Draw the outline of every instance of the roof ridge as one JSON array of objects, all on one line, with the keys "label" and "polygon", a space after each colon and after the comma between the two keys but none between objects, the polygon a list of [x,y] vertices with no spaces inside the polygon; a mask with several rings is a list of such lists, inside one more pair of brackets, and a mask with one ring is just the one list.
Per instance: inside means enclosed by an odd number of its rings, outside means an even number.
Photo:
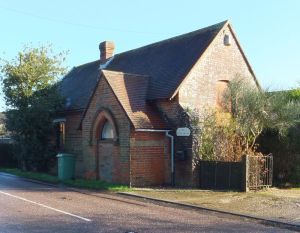
[{"label": "roof ridge", "polygon": [[72,69],[76,68],[80,68],[80,67],[88,65],[93,63],[100,62],[100,59],[95,60],[90,62],[87,62],[83,64],[76,66],[72,67]]},{"label": "roof ridge", "polygon": [[[114,56],[117,56],[133,52],[137,50],[146,48],[163,43],[173,40],[175,40],[183,38],[189,36],[193,34],[199,33],[209,29],[214,28],[218,26],[221,28],[227,23],[229,22],[229,20],[225,20],[225,21],[202,28],[195,30],[194,31],[182,34],[155,42],[150,44],[144,45],[140,47],[132,49],[115,54]],[[87,62],[83,64],[76,66],[75,66],[70,69],[70,73],[74,68],[79,68],[93,63],[100,62],[100,59],[95,60],[90,62]],[[128,74],[135,74],[133,73],[125,73]],[[146,75],[142,75],[141,73],[141,76],[148,76]],[[103,70],[105,70],[104,68]],[[137,75],[139,75],[138,73]]]},{"label": "roof ridge", "polygon": [[194,31],[182,34],[172,37],[165,39],[149,44],[136,48],[132,49],[119,53],[118,53],[113,56],[118,56],[137,51],[135,50],[143,49],[157,45],[163,43],[168,42],[174,40],[181,39],[189,36],[195,34],[206,31],[207,30],[215,28],[219,26],[220,26],[220,30],[224,25],[230,21],[228,20],[224,20],[224,21],[202,28],[195,30]]},{"label": "roof ridge", "polygon": [[149,75],[139,74],[135,73],[131,73],[119,71],[110,70],[104,69],[102,71],[103,73],[107,72],[112,73],[117,73],[121,74],[130,75],[138,76],[145,77],[149,78],[151,76]]}]

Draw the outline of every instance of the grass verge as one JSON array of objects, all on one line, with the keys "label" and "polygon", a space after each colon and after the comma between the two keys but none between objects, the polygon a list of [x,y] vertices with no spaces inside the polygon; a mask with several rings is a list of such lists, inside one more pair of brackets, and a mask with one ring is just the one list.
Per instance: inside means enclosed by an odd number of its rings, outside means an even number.
[{"label": "grass verge", "polygon": [[49,174],[34,172],[26,172],[19,169],[13,168],[2,168],[1,167],[0,172],[4,172],[12,174],[18,176],[31,179],[36,180],[47,182],[54,184],[58,184],[60,182],[58,178],[55,176],[49,175]]},{"label": "grass verge", "polygon": [[80,188],[92,189],[97,190],[105,190],[113,192],[118,192],[123,191],[121,192],[126,192],[131,190],[129,187],[129,186],[117,184],[113,184],[106,182],[98,180],[88,180],[80,179],[76,179],[74,180],[67,180],[63,182],[65,184],[69,186]]},{"label": "grass verge", "polygon": [[131,191],[130,187],[129,186],[117,184],[113,184],[98,180],[87,180],[81,179],[69,180],[61,181],[55,176],[43,173],[35,172],[29,172],[14,168],[0,168],[0,172],[4,172],[18,176],[35,180],[56,184],[62,183],[68,186],[79,188],[91,189],[96,190],[102,190],[114,192],[124,191]]}]

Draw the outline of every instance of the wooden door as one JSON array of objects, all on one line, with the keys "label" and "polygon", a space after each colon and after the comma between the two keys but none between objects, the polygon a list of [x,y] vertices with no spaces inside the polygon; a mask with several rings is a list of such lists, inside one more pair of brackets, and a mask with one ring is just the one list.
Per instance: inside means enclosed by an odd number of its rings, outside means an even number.
[{"label": "wooden door", "polygon": [[112,182],[113,161],[113,147],[114,147],[113,143],[107,142],[100,142],[98,145],[99,171],[99,179],[108,182]]}]

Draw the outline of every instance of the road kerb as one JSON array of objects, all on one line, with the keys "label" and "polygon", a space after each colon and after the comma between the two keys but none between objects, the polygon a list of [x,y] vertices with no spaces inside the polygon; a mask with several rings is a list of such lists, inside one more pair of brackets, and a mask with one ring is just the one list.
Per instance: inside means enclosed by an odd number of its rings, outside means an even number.
[{"label": "road kerb", "polygon": [[196,210],[203,210],[222,214],[229,215],[242,218],[246,218],[246,219],[258,221],[266,225],[277,226],[283,228],[300,232],[300,224],[295,224],[278,220],[274,219],[264,218],[251,215],[247,214],[243,214],[229,211],[225,211],[217,209],[204,207],[196,205],[182,203],[173,201],[155,198],[145,196],[132,193],[124,192],[118,192],[116,193],[125,196],[131,197],[148,200],[151,201],[158,203],[170,204],[176,206],[188,208]]}]

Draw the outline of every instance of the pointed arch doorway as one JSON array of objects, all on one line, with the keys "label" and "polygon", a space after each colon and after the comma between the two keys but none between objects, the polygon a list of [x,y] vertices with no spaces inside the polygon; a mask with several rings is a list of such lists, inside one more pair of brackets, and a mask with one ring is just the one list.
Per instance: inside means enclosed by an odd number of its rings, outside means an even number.
[{"label": "pointed arch doorway", "polygon": [[113,174],[115,162],[114,160],[116,148],[117,134],[115,123],[111,114],[104,110],[97,115],[96,122],[94,130],[94,135],[96,143],[96,166],[97,178],[104,181],[109,182],[113,182],[114,180]]}]

